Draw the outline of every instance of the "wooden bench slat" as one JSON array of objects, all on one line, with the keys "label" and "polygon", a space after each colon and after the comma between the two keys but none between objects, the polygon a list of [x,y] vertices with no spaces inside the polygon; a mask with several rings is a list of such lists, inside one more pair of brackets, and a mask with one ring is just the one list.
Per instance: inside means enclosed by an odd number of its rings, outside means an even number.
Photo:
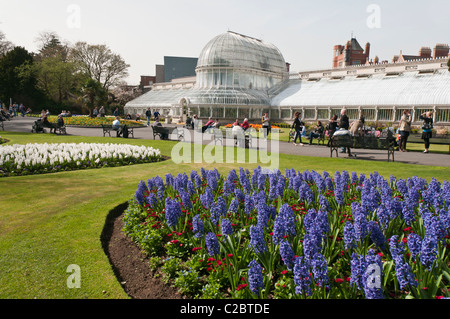
[{"label": "wooden bench slat", "polygon": [[166,136],[167,136],[168,140],[172,134],[177,134],[177,139],[180,140],[184,140],[184,132],[182,128],[181,130],[177,127],[171,127],[155,126],[151,126],[153,131],[153,137],[155,140],[157,135],[158,136],[162,139]]},{"label": "wooden bench slat", "polygon": [[388,154],[388,161],[390,161],[392,156],[392,161],[396,160],[394,159],[395,146],[395,136],[391,133],[384,133],[380,137],[372,136],[353,136],[348,134],[344,135],[334,135],[331,137],[329,145],[330,149],[330,157],[333,157],[333,152],[335,152],[338,158],[338,149],[342,147],[346,147],[352,149],[367,149],[382,150],[386,150]]}]

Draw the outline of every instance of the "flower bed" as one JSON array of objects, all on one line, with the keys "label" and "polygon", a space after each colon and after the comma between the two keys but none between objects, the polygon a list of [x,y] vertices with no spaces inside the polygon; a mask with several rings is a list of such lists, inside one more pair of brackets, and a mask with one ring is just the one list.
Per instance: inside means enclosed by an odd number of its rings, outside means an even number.
[{"label": "flower bed", "polygon": [[[115,119],[115,117],[98,117],[92,118],[88,116],[72,116],[70,117],[64,117],[64,122],[66,126],[77,126],[94,127],[98,127],[102,125],[106,125],[110,126]],[[142,122],[130,120],[121,119],[121,124],[129,126],[143,126]],[[57,118],[56,116],[50,116],[49,119],[50,122],[56,122]]]},{"label": "flower bed", "polygon": [[420,178],[397,179],[392,175],[388,180],[375,172],[369,176],[337,172],[320,174],[314,171],[297,172],[293,170],[266,175],[258,168],[251,173],[246,170],[232,171],[225,177],[218,174],[217,170],[185,173],[174,176],[157,177],[140,182],[125,214],[123,231],[150,255],[150,265],[153,270],[159,269],[165,282],[179,288],[180,292],[190,297],[203,298],[317,298],[342,299],[409,298],[445,298],[449,296],[450,281],[448,256],[450,221],[450,184],[446,181],[441,184],[434,179],[428,183]]},{"label": "flower bed", "polygon": [[73,144],[46,144],[9,145],[0,147],[0,176],[9,176],[26,175],[48,173],[62,171],[113,166],[119,166],[160,161],[162,158],[159,150],[150,147],[121,144],[91,144],[87,143]]},{"label": "flower bed", "polygon": [[[262,125],[260,124],[249,124],[249,127],[254,129],[259,132],[259,131],[262,127]],[[233,124],[228,124],[223,127],[225,128],[232,128],[233,126]],[[281,129],[278,126],[272,125],[271,128],[274,129]]]}]

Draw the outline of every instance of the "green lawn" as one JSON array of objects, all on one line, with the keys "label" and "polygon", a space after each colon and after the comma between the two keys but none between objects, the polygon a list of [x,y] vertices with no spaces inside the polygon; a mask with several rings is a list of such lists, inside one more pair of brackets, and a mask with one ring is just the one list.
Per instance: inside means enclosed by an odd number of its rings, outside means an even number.
[{"label": "green lawn", "polygon": [[[216,168],[223,174],[227,174],[230,169],[242,167],[252,169],[259,164],[194,164],[188,163],[176,164],[171,160],[163,162],[122,167],[107,168],[18,177],[0,178],[0,252],[0,298],[38,299],[73,298],[128,298],[117,281],[102,247],[100,239],[107,213],[133,196],[139,181],[158,175],[163,176],[168,173],[176,174],[193,170],[199,171],[202,166],[208,169]],[[319,158],[280,154],[280,170],[284,173],[285,168],[293,168],[299,171],[310,170],[334,172],[345,170],[368,174],[376,171],[387,178],[392,174],[399,178],[405,178],[416,175],[430,180],[433,176],[441,181],[450,179],[450,169],[442,167],[430,167],[404,164],[396,162],[392,163],[368,161],[349,161],[341,158]],[[163,155],[170,156],[175,142],[91,137],[58,136],[51,134],[35,134],[2,132],[2,137],[9,139],[11,144],[64,142],[123,143],[151,146],[160,149]],[[69,289],[65,283],[70,274],[65,271],[71,263],[81,266],[81,289]]]}]

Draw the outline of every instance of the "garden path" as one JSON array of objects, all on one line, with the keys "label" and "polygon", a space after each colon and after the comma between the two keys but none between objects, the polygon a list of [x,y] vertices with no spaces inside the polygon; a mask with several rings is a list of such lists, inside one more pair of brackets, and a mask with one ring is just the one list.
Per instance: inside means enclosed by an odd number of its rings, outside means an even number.
[{"label": "garden path", "polygon": [[[395,152],[395,162],[411,164],[450,167],[450,156],[447,154],[442,154],[430,153],[426,154],[419,152]],[[328,147],[315,145],[294,146],[290,143],[279,141],[279,153],[295,155],[323,157],[330,157],[330,151]],[[22,118],[20,116],[4,123],[5,131],[20,132],[31,132],[32,125],[35,119],[27,117]],[[387,152],[376,150],[355,150],[358,159],[382,161],[387,161]],[[66,132],[70,135],[99,137],[103,136],[101,128],[68,127]],[[135,139],[140,139],[153,140],[153,133],[151,127],[142,127],[144,128],[135,129],[134,134]],[[339,158],[346,158],[345,154],[339,154]],[[204,140],[203,143],[208,144],[212,142],[209,140]],[[270,143],[268,143],[268,151],[271,151]],[[166,126],[176,126],[174,123]],[[305,143],[309,140],[304,140]]]}]

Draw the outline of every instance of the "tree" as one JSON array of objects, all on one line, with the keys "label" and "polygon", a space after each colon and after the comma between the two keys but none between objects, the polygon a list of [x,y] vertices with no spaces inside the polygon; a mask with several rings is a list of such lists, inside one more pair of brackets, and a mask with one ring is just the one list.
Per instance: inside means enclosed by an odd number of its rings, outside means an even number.
[{"label": "tree", "polygon": [[4,56],[5,55],[14,48],[14,46],[10,41],[6,40],[6,37],[4,33],[0,31],[0,58]]},{"label": "tree", "polygon": [[39,89],[46,94],[48,98],[58,104],[68,103],[70,98],[75,91],[80,82],[80,76],[75,71],[76,69],[74,64],[69,62],[64,62],[57,58],[53,57],[37,60],[32,64],[26,64],[20,67],[20,75],[23,77],[34,76],[36,79],[36,84]]},{"label": "tree", "polygon": [[21,72],[22,69],[33,64],[33,55],[24,48],[20,47],[16,47],[7,53],[4,57],[0,59],[0,97],[4,100],[14,99],[16,101],[21,100],[28,103],[36,103],[42,99],[42,94],[36,87],[36,79],[33,73],[27,73],[25,74]]},{"label": "tree", "polygon": [[112,52],[106,45],[91,45],[84,42],[77,42],[73,48],[71,48],[70,53],[71,60],[75,62],[80,72],[84,73],[92,79],[95,80],[101,84],[104,90],[108,90],[119,83],[121,79],[125,78],[128,74],[129,65],[125,63],[121,56]]},{"label": "tree", "polygon": [[63,44],[57,34],[53,32],[45,32],[40,34],[36,41],[40,44],[39,53],[35,56],[33,66],[29,65],[22,68],[23,73],[28,72],[34,74],[37,80],[37,86],[46,94],[48,98],[60,105],[68,103],[71,95],[84,80],[76,71],[76,67],[75,63],[68,61],[68,56],[69,48],[67,44]]},{"label": "tree", "polygon": [[117,104],[120,106],[124,106],[125,104],[141,95],[140,91],[133,87],[129,87],[126,82],[122,82],[117,85],[110,93],[112,101],[112,102]]},{"label": "tree", "polygon": [[38,36],[35,41],[39,44],[39,53],[37,57],[41,59],[50,58],[57,58],[63,62],[67,62],[69,53],[69,43],[63,43],[59,36],[54,32],[48,31],[46,32],[41,32]]},{"label": "tree", "polygon": [[89,78],[82,84],[80,89],[81,95],[81,99],[83,103],[87,108],[89,110],[89,114],[91,114],[91,110],[96,106],[100,106],[100,104],[104,104],[107,98],[107,91],[103,87],[101,83],[93,79]]}]

